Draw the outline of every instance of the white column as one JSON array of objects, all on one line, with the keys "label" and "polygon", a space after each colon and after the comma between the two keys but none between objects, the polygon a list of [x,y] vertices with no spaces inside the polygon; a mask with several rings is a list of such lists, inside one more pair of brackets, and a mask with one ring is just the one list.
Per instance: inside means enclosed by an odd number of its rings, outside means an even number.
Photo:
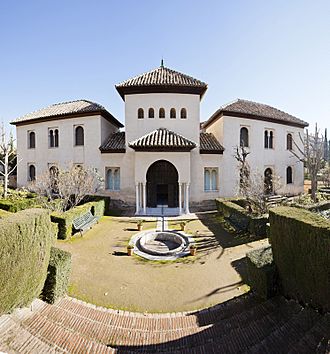
[{"label": "white column", "polygon": [[146,214],[146,184],[147,183],[143,182],[143,212],[145,216]]},{"label": "white column", "polygon": [[186,183],[185,189],[186,189],[185,197],[186,201],[185,206],[185,213],[188,214],[189,214],[189,183]]},{"label": "white column", "polygon": [[182,211],[182,183],[179,182],[179,215],[181,215]]},{"label": "white column", "polygon": [[136,183],[136,214],[139,214],[140,205],[139,200],[140,199],[139,194],[139,183]]}]

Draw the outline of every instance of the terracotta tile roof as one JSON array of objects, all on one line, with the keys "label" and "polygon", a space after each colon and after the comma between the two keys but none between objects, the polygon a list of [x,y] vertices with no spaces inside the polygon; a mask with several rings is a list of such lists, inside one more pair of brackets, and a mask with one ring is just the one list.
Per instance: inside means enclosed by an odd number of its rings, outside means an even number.
[{"label": "terracotta tile roof", "polygon": [[203,154],[221,154],[224,152],[224,148],[215,137],[213,134],[209,133],[201,132],[200,135],[200,153]]},{"label": "terracotta tile roof", "polygon": [[308,126],[308,123],[298,118],[280,110],[271,106],[264,104],[246,100],[238,99],[231,103],[225,105],[219,108],[203,125],[204,129],[205,128],[210,125],[214,120],[223,115],[227,115],[235,117],[240,117],[260,120],[273,122],[281,124],[296,126],[300,127],[304,127]]},{"label": "terracotta tile roof", "polygon": [[161,66],[155,69],[119,83],[116,88],[122,97],[126,94],[138,93],[139,91],[143,89],[148,92],[178,92],[197,93],[201,96],[204,94],[207,88],[207,84],[199,80],[187,75],[163,66]]},{"label": "terracotta tile roof", "polygon": [[129,143],[129,147],[130,147],[137,151],[189,151],[196,147],[196,144],[192,141],[186,138],[185,137],[165,128],[159,128],[145,135],[140,138],[133,141]]},{"label": "terracotta tile roof", "polygon": [[116,132],[111,134],[105,142],[99,148],[102,153],[123,153],[126,151],[125,138],[125,132]]},{"label": "terracotta tile roof", "polygon": [[27,124],[41,120],[49,120],[67,118],[74,116],[94,114],[99,114],[105,117],[115,125],[119,127],[123,127],[123,125],[114,117],[101,105],[97,103],[86,100],[75,100],[77,101],[72,101],[54,104],[49,106],[27,114],[23,116],[18,118],[10,123],[16,125]]}]

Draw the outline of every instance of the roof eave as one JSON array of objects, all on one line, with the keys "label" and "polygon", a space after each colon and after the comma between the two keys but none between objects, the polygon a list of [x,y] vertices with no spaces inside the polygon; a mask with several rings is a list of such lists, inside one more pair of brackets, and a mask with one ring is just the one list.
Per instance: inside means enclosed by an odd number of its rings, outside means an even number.
[{"label": "roof eave", "polygon": [[195,148],[195,146],[193,147],[163,147],[159,146],[149,147],[142,147],[130,146],[129,144],[129,147],[138,152],[170,152],[189,152]]},{"label": "roof eave", "polygon": [[111,123],[117,127],[121,128],[125,126],[115,118],[112,114],[105,110],[98,110],[96,111],[87,112],[75,113],[71,113],[52,116],[48,116],[18,121],[14,121],[10,122],[11,125],[20,126],[39,123],[42,122],[50,121],[59,120],[67,118],[75,118],[82,117],[99,115],[103,117]]},{"label": "roof eave", "polygon": [[251,119],[270,122],[274,123],[302,128],[309,126],[310,125],[306,122],[302,123],[286,121],[269,117],[262,116],[246,113],[232,111],[228,110],[220,109],[215,112],[207,121],[203,123],[203,127],[204,129],[211,125],[214,121],[224,116],[228,116],[235,117]]},{"label": "roof eave", "polygon": [[203,97],[207,89],[207,85],[203,86],[186,86],[178,85],[180,86],[172,85],[156,85],[134,86],[126,86],[128,87],[116,85],[116,89],[125,102],[125,95],[139,94],[154,93],[168,93],[191,94],[195,94],[200,96],[200,100]]},{"label": "roof eave", "polygon": [[219,154],[223,155],[224,150],[213,150],[201,149],[199,150],[200,154]]},{"label": "roof eave", "polygon": [[99,148],[100,152],[103,153],[126,153],[126,149],[103,149]]}]

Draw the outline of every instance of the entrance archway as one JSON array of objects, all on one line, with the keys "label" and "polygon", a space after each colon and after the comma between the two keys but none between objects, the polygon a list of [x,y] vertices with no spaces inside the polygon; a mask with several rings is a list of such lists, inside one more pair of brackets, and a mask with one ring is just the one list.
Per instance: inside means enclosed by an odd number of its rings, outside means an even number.
[{"label": "entrance archway", "polygon": [[267,168],[264,173],[264,184],[265,194],[268,195],[272,194],[273,192],[273,181],[272,170],[271,168]]},{"label": "entrance archway", "polygon": [[178,198],[178,174],[177,170],[173,164],[165,160],[160,160],[153,163],[149,168],[147,172],[147,183],[146,187],[147,191],[147,207],[157,207],[157,205],[166,205],[170,208],[178,207],[179,203]]}]

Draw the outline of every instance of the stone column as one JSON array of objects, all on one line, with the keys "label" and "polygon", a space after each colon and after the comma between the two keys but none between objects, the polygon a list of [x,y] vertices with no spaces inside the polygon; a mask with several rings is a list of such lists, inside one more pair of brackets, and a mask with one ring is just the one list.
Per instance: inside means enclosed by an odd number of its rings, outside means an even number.
[{"label": "stone column", "polygon": [[136,214],[139,214],[140,209],[140,205],[139,200],[140,202],[139,191],[139,183],[136,183],[135,187],[136,185]]},{"label": "stone column", "polygon": [[181,215],[182,211],[182,183],[179,182],[179,215]]},{"label": "stone column", "polygon": [[143,213],[145,216],[147,211],[146,210],[146,184],[147,183],[143,182]]},{"label": "stone column", "polygon": [[185,195],[186,202],[185,205],[185,213],[188,214],[190,213],[189,208],[189,183],[186,183],[185,190],[186,190]]}]

